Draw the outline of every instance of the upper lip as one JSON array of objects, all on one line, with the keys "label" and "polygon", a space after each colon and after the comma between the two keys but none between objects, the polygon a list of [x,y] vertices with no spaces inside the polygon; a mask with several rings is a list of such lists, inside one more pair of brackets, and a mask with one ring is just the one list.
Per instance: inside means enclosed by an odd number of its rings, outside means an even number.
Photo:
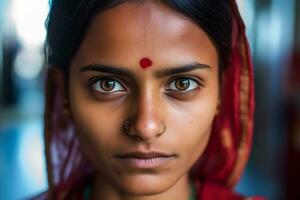
[{"label": "upper lip", "polygon": [[135,152],[130,152],[119,154],[118,153],[117,157],[122,158],[130,158],[130,157],[134,158],[147,159],[159,157],[171,157],[176,155],[172,154],[168,154],[160,152],[151,151],[147,152],[139,151],[133,151]]}]

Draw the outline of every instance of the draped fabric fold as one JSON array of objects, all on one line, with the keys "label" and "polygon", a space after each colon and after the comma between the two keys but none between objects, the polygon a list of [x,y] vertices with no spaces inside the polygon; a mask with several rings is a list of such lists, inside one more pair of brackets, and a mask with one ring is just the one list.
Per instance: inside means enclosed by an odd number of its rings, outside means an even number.
[{"label": "draped fabric fold", "polygon": [[238,181],[240,177],[248,159],[251,147],[253,126],[254,102],[254,92],[253,69],[249,47],[245,32],[245,26],[242,20],[237,7],[236,2],[232,0],[231,7],[233,19],[232,42],[232,54],[228,68],[223,75],[221,97],[221,106],[219,114],[215,119],[210,142],[198,165],[197,177],[203,180],[212,181],[226,186],[233,187]]}]

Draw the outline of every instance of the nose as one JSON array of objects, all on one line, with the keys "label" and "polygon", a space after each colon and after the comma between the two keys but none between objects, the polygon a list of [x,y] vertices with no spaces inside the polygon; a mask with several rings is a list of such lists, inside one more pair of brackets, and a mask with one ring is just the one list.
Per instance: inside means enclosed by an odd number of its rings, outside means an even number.
[{"label": "nose", "polygon": [[140,95],[137,99],[133,104],[132,108],[132,115],[131,119],[132,119],[130,127],[127,133],[128,136],[138,139],[142,141],[148,142],[153,140],[161,136],[166,130],[166,126],[164,120],[162,119],[163,109],[161,105],[161,101],[159,97],[151,94],[148,89],[148,94]]}]

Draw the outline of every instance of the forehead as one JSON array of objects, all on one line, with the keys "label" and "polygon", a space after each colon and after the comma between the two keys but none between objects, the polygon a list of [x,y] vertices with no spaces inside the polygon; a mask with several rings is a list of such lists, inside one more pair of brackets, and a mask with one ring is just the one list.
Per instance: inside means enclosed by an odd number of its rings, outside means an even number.
[{"label": "forehead", "polygon": [[[140,1],[143,3],[127,2],[107,10],[99,14],[94,18],[89,27],[83,41],[79,52],[82,58],[91,58],[111,61],[112,60],[129,60],[134,58],[136,60],[146,56],[158,60],[178,58],[184,52],[188,52],[192,57],[196,54],[201,55],[206,54],[210,50],[215,51],[214,47],[210,40],[201,28],[190,19],[159,1]],[[186,54],[185,59],[189,59]]]},{"label": "forehead", "polygon": [[172,9],[164,4],[158,2],[154,3],[151,1],[146,1],[146,3],[124,3],[117,7],[108,10],[104,12],[97,16],[94,22],[95,23],[104,29],[107,34],[111,37],[118,39],[127,39],[131,38],[135,40],[147,41],[148,38],[153,38],[160,39],[156,36],[170,36],[170,32],[174,37],[183,36],[192,31],[201,32],[197,26],[191,20]]}]

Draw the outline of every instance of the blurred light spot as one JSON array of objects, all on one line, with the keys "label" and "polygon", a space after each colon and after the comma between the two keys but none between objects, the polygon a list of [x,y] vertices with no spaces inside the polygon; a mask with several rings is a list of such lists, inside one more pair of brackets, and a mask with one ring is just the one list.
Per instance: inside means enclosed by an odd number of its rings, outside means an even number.
[{"label": "blurred light spot", "polygon": [[34,188],[41,187],[41,186],[46,187],[46,179],[44,161],[43,153],[43,149],[41,133],[42,131],[40,125],[32,124],[27,126],[23,127],[23,130],[20,136],[20,145],[18,155],[18,159],[21,167],[22,175],[27,182],[28,189]]},{"label": "blurred light spot", "polygon": [[11,14],[16,24],[17,33],[21,41],[24,46],[31,47],[37,46],[41,45],[44,41],[46,33],[44,26],[45,19],[49,10],[48,1],[46,0],[12,0]]},{"label": "blurred light spot", "polygon": [[252,27],[253,22],[254,18],[254,9],[253,2],[250,0],[245,1],[243,0],[237,0],[237,3],[241,14],[243,19],[247,25],[247,26]]},{"label": "blurred light spot", "polygon": [[237,3],[242,17],[245,23],[248,40],[250,44],[252,53],[253,53],[255,49],[253,48],[254,46],[253,42],[254,38],[254,30],[253,32],[255,14],[254,3],[254,1],[252,0],[237,0]]},{"label": "blurred light spot", "polygon": [[42,69],[44,60],[43,61],[43,57],[39,52],[31,50],[24,49],[20,51],[15,60],[14,67],[15,74],[20,78],[30,80],[28,79],[32,79],[37,78]]},{"label": "blurred light spot", "polygon": [[258,59],[260,59],[263,61],[267,60],[265,59],[268,58],[269,58],[269,53],[271,44],[270,37],[271,33],[270,22],[270,16],[268,12],[267,11],[263,11],[258,15],[257,20],[257,45]]},{"label": "blurred light spot", "polygon": [[269,35],[270,45],[270,47],[271,45],[270,50],[276,51],[274,53],[280,52],[282,51],[280,47],[281,43],[282,28],[283,28],[281,19],[280,18],[279,13],[275,13],[271,18],[270,25],[270,30],[272,34]]}]

